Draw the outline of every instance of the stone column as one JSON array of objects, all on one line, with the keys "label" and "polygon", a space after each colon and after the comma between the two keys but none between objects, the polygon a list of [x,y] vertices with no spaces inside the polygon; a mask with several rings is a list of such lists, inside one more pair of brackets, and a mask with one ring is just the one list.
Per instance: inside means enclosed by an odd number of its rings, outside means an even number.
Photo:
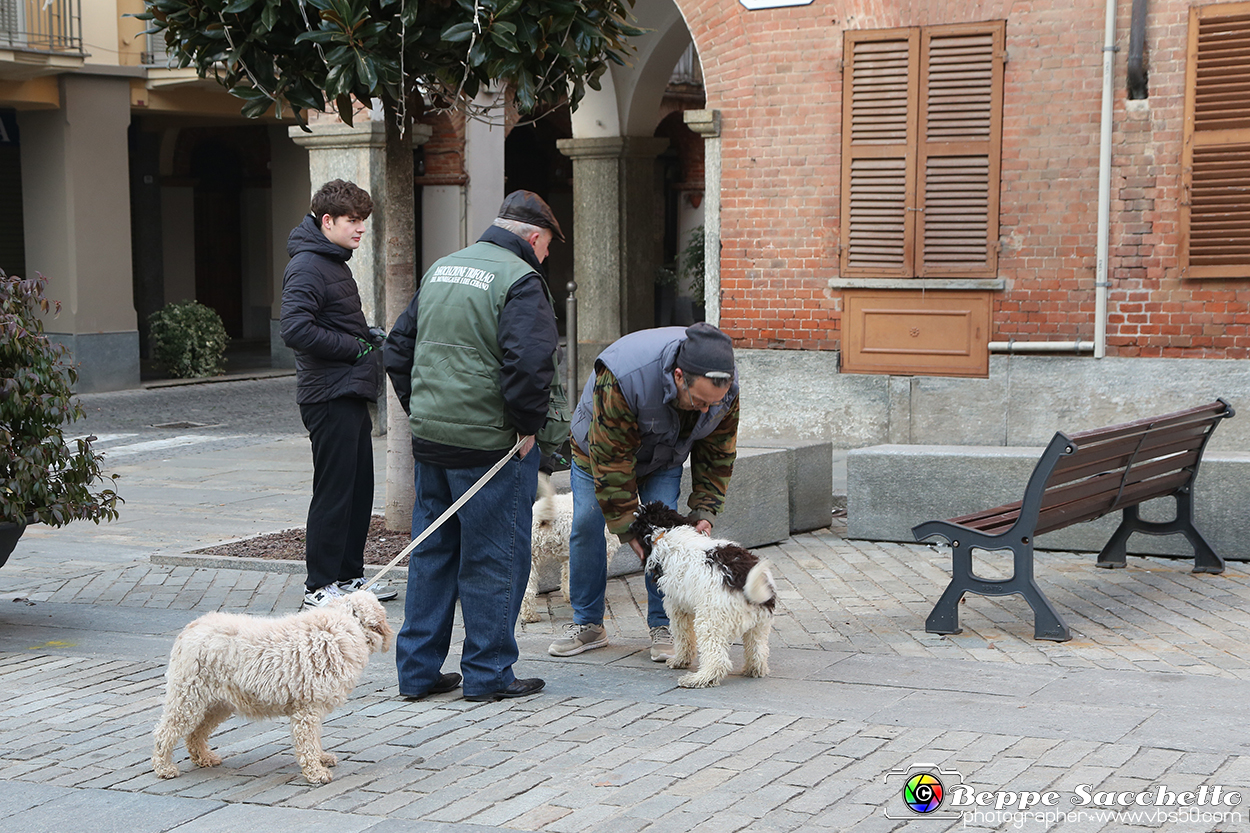
[{"label": "stone column", "polygon": [[721,245],[720,226],[722,158],[721,151],[721,115],[719,110],[705,110],[685,110],[683,117],[686,124],[690,129],[704,137],[705,188],[704,192],[705,280],[705,320],[719,327],[720,305],[720,257]]},{"label": "stone column", "polygon": [[287,245],[290,233],[308,213],[310,189],[308,151],[290,139],[287,124],[270,126],[271,215],[270,220],[272,252],[269,261],[271,265],[270,358],[272,368],[295,368],[295,353],[283,343],[280,337],[281,296],[283,275],[288,262]]},{"label": "stone column", "polygon": [[578,288],[578,365],[576,379],[586,379],[599,352],[623,334],[654,326],[654,275],[663,258],[661,187],[656,157],[668,147],[668,139],[645,137],[611,137],[558,140],[557,148],[574,162],[574,273]]},{"label": "stone column", "polygon": [[[338,122],[321,122],[310,124],[312,132],[308,133],[297,127],[289,127],[288,134],[295,143],[308,151],[310,198],[325,182],[335,179],[349,180],[369,192],[377,204],[385,195],[385,124],[379,120],[361,120],[351,126]],[[390,322],[385,321],[385,260],[383,242],[387,231],[383,226],[382,212],[376,208],[368,223],[366,233],[349,264],[360,290],[365,317],[371,326],[388,327]],[[413,149],[428,140],[432,131],[429,126],[419,124],[409,127]]]},{"label": "stone column", "polygon": [[131,242],[128,133],[130,118],[130,78],[64,74],[60,80],[60,106],[59,110],[20,112],[25,257],[29,276],[39,272],[49,279],[48,296],[62,303],[60,315],[44,322],[50,337],[68,346],[78,367],[78,393],[138,387],[140,379],[138,330],[134,301]]}]

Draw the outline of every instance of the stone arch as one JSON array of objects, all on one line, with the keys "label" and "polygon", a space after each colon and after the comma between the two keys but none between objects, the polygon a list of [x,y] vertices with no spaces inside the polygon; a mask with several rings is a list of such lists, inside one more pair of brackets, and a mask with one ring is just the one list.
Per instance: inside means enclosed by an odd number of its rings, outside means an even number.
[{"label": "stone arch", "polygon": [[574,270],[578,284],[577,366],[574,383],[576,389],[589,373],[598,352],[625,333],[656,325],[655,276],[664,263],[664,185],[657,157],[670,146],[669,138],[655,136],[661,117],[661,104],[674,68],[692,40],[682,14],[673,0],[639,0],[633,9],[638,25],[648,31],[633,41],[636,48],[629,67],[612,66],[603,78],[601,91],[590,90],[572,116],[572,138],[558,142],[559,149],[574,162]]},{"label": "stone arch", "polygon": [[600,91],[589,89],[579,108],[572,116],[573,138],[597,138],[611,136],[650,136],[655,128],[665,87],[673,68],[691,41],[691,34],[679,9],[673,0],[639,0],[633,9],[639,26],[650,31],[632,41],[637,49],[631,60],[632,66],[611,65]]}]

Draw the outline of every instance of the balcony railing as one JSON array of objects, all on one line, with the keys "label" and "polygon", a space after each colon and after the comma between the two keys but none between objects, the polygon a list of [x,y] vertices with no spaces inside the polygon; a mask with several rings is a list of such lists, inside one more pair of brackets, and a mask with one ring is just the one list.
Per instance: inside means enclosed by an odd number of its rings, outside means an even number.
[{"label": "balcony railing", "polygon": [[83,44],[81,24],[81,0],[0,0],[0,48],[20,49],[38,52],[73,53],[81,55],[83,51]]}]

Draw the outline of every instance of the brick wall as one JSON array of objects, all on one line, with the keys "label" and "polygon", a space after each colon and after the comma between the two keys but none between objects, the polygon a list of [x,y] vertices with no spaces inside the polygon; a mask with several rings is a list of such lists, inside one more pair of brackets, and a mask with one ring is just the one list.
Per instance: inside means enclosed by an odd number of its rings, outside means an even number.
[{"label": "brick wall", "polygon": [[464,164],[465,132],[465,116],[458,111],[434,113],[423,117],[420,121],[431,126],[433,130],[431,137],[422,147],[423,173],[419,173],[414,180],[417,186],[464,185],[467,181]]},{"label": "brick wall", "polygon": [[[993,340],[1093,340],[1094,325],[1099,136],[1105,4],[1097,1],[963,2],[956,0],[821,2],[798,8],[749,11],[733,0],[678,0],[702,59],[708,106],[723,112],[721,323],[741,346],[832,350],[840,345],[841,295],[827,283],[838,274],[842,31],[1007,19],[1007,52],[1003,122],[999,276],[1007,284],[995,300]],[[1177,257],[1188,3],[1183,0],[1152,0],[1146,40],[1150,90],[1146,101],[1126,101],[1125,76],[1131,3],[1120,3],[1116,55],[1107,355],[1250,358],[1250,280],[1180,280]]]}]

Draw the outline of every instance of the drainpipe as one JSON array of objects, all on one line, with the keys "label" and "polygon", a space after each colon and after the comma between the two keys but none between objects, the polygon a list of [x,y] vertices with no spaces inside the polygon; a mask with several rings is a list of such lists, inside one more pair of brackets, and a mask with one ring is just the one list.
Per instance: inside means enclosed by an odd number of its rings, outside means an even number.
[{"label": "drainpipe", "polygon": [[1094,350],[1094,343],[1089,341],[1054,341],[1018,342],[1011,340],[1003,342],[990,342],[988,346],[991,353],[1052,353],[1089,352]]},{"label": "drainpipe", "polygon": [[1103,79],[1099,177],[1097,245],[1096,264],[1096,292],[1094,357],[1099,359],[1105,357],[1108,289],[1110,285],[1108,268],[1111,182],[1111,165],[1112,119],[1114,94],[1113,81],[1116,4],[1115,0],[1107,0],[1106,9],[1105,37],[1103,49]]},{"label": "drainpipe", "polygon": [[1087,352],[1092,350],[1094,358],[1105,358],[1108,290],[1109,286],[1108,267],[1109,246],[1112,121],[1114,94],[1113,82],[1116,7],[1116,0],[1107,0],[1103,57],[1103,78],[1099,173],[1096,255],[1095,335],[1092,343],[1079,340],[1070,342],[992,342],[988,345],[991,353],[1036,353]]}]

